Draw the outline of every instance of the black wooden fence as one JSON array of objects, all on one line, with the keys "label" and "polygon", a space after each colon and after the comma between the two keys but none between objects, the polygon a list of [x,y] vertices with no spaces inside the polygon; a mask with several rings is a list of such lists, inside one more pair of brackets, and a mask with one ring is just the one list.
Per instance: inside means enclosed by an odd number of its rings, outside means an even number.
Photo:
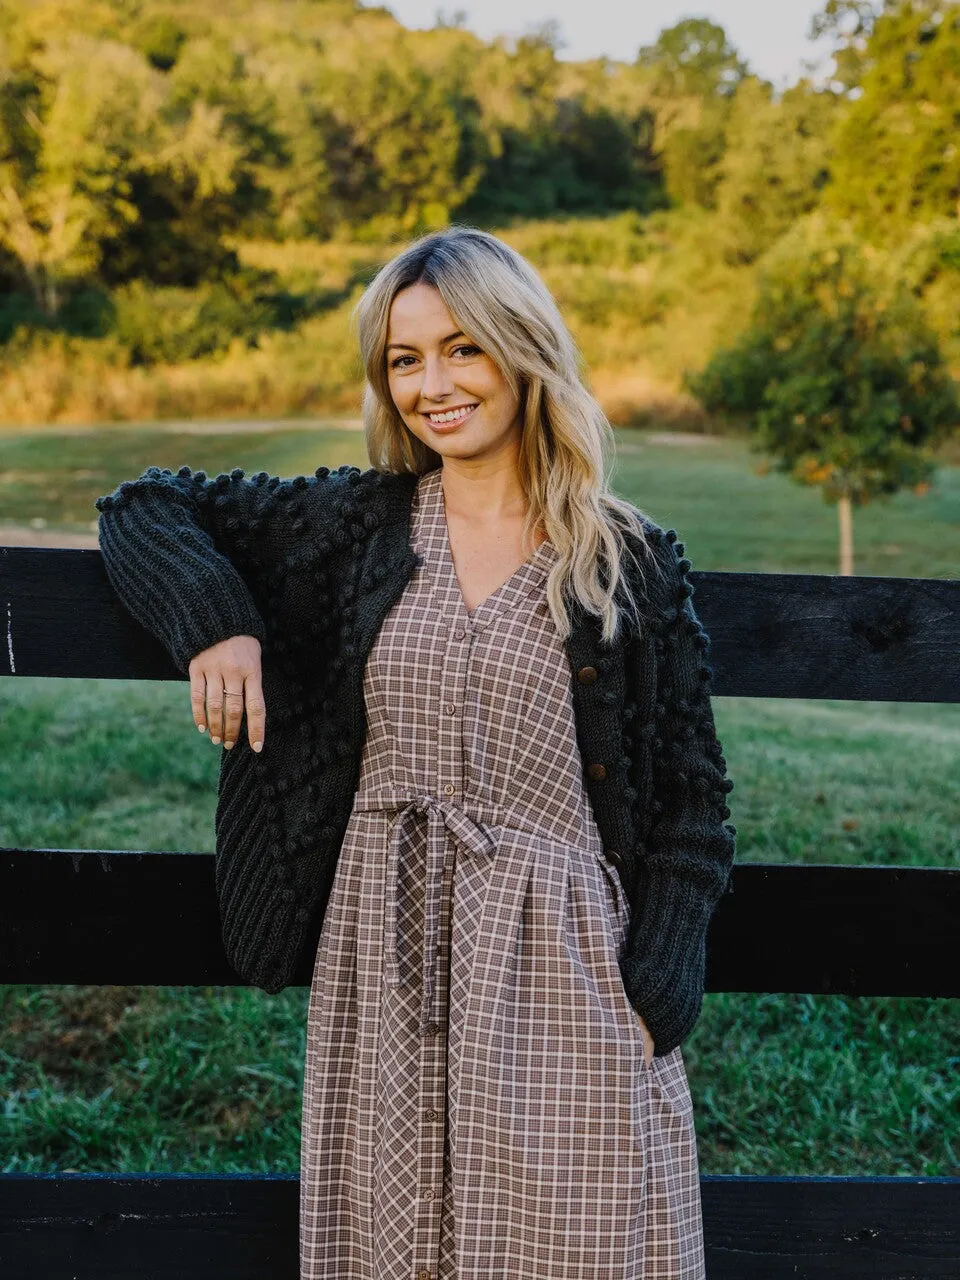
[{"label": "black wooden fence", "polygon": [[[960,581],[692,571],[696,608],[712,639],[713,690],[717,695],[931,702],[960,702]],[[5,1280],[294,1280],[297,1274],[298,1178],[294,1175],[0,1175],[0,1275]],[[955,997],[959,996],[960,869],[775,865],[738,863],[710,926],[707,990]],[[0,984],[239,984],[220,947],[212,855],[0,848]],[[709,1280],[960,1280],[960,1177],[702,1177],[702,1196]],[[124,612],[108,585],[99,551],[0,547],[1,675],[183,680],[163,648]],[[312,959],[307,956],[298,982],[310,986]]]}]

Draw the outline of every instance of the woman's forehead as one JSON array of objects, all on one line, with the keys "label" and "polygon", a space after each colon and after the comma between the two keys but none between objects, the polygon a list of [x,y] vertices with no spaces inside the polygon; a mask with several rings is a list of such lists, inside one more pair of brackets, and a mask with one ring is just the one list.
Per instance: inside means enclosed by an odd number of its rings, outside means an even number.
[{"label": "woman's forehead", "polygon": [[391,304],[388,328],[388,342],[404,342],[421,340],[442,341],[457,333],[458,327],[438,290],[433,286],[421,282],[399,292]]}]

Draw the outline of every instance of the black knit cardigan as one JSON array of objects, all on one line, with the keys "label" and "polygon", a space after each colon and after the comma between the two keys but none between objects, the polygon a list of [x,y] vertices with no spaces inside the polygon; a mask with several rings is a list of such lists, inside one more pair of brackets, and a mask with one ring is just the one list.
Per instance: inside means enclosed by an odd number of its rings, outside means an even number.
[{"label": "black knit cardigan", "polygon": [[[216,814],[215,878],[225,953],[239,977],[273,995],[289,985],[315,950],[358,780],[366,725],[362,685],[365,661],[380,626],[419,562],[409,542],[412,498],[418,476],[345,467],[287,479],[236,469],[209,479],[203,471],[153,467],[98,499],[100,546],[107,577],[126,610],[162,643],[184,675],[195,654],[233,635],[252,635],[260,641],[267,728],[262,753],[253,753],[245,731],[221,757]],[[591,805],[604,848],[619,871],[631,909],[630,932],[620,965],[626,994],[649,1028],[657,1055],[667,1054],[691,1032],[702,1006],[707,926],[717,901],[727,887],[737,835],[725,800],[733,785],[716,735],[710,696],[709,639],[693,608],[683,543],[643,516],[645,536],[665,573],[631,577],[642,608],[643,628],[624,627],[614,644],[602,642],[599,620],[568,598],[574,628],[564,644],[570,664],[577,741]]]}]

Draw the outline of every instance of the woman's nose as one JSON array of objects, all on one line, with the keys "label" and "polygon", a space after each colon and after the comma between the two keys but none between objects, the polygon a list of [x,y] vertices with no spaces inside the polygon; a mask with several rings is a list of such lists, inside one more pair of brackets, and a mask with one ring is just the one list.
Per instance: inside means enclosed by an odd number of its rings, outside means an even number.
[{"label": "woman's nose", "polygon": [[447,394],[453,389],[453,383],[446,365],[442,359],[434,359],[428,356],[425,361],[423,380],[421,390],[423,396],[430,399],[438,399]]}]

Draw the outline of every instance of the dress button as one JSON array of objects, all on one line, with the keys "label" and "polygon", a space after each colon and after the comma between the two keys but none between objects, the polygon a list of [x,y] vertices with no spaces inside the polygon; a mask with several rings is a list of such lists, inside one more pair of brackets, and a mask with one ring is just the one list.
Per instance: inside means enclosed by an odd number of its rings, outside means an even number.
[{"label": "dress button", "polygon": [[439,1116],[439,1112],[435,1109],[429,1109],[426,1113],[427,1120],[433,1121],[437,1120]]},{"label": "dress button", "polygon": [[420,1269],[417,1274],[417,1280],[431,1280],[431,1275],[430,1271],[425,1269]]},{"label": "dress button", "polygon": [[588,766],[588,773],[591,778],[601,780],[606,777],[606,767],[601,763],[593,763]]},{"label": "dress button", "polygon": [[451,715],[455,714],[456,708],[455,704],[449,702],[446,706],[446,710],[447,714]]},{"label": "dress button", "polygon": [[453,783],[444,784],[443,791],[446,795],[453,795],[456,789]]},{"label": "dress button", "polygon": [[435,1035],[440,1032],[440,1024],[436,1022],[432,1022],[428,1024],[427,1029],[428,1034]]},{"label": "dress button", "polygon": [[596,669],[591,666],[584,666],[578,670],[578,678],[581,683],[588,684],[593,684],[597,679],[598,674]]},{"label": "dress button", "polygon": [[427,1190],[424,1194],[424,1200],[429,1201],[433,1201],[435,1198],[435,1192],[432,1190]]},{"label": "dress button", "polygon": [[465,636],[465,631],[462,629],[460,629],[455,632],[455,639],[459,640],[463,640]]},{"label": "dress button", "polygon": [[622,867],[623,863],[622,855],[617,850],[606,850],[606,855],[609,861],[616,867]]}]

